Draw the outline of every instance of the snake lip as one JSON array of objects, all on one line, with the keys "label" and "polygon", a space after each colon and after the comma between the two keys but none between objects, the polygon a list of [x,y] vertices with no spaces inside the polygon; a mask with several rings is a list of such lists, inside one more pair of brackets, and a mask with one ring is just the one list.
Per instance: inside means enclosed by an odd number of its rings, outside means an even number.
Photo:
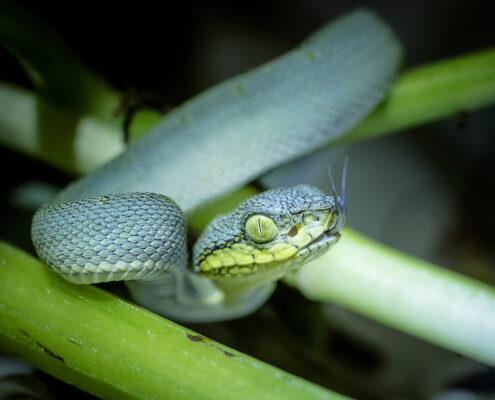
[{"label": "snake lip", "polygon": [[325,231],[318,236],[312,240],[299,250],[299,252],[306,250],[311,250],[316,247],[319,248],[325,245],[329,247],[332,246],[340,240],[341,235],[339,232],[335,232],[330,229]]},{"label": "snake lip", "polygon": [[332,240],[334,240],[336,242],[341,239],[341,234],[332,230],[328,230],[324,232],[314,241],[312,242],[326,242]]}]

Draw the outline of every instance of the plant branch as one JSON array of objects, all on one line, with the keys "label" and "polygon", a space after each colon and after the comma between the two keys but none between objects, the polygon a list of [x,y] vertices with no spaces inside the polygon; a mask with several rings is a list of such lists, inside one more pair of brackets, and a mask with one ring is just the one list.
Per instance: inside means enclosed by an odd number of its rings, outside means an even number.
[{"label": "plant branch", "polygon": [[376,242],[348,228],[344,228],[342,238],[338,245],[319,259],[303,267],[290,283],[295,286],[307,297],[316,301],[336,303],[392,327],[464,355],[495,366],[495,320],[494,316],[495,304],[495,288],[470,278],[408,255]]},{"label": "plant branch", "polygon": [[167,398],[180,399],[236,399],[240,397],[254,399],[346,399],[344,397],[208,339],[94,286],[74,285],[48,270],[40,261],[5,243],[0,242],[0,349],[19,356],[47,372],[99,397],[121,399]]},{"label": "plant branch", "polygon": [[79,113],[72,109],[63,107],[29,91],[9,84],[0,83],[0,141],[3,145],[25,154],[45,161],[62,169],[76,174],[85,173],[105,163],[110,159],[123,151],[124,146],[122,134],[116,126],[93,114]]},{"label": "plant branch", "polygon": [[471,111],[494,104],[495,100],[495,48],[473,53],[415,68],[403,73],[393,87],[386,100],[370,115],[353,129],[337,141],[352,141],[394,132],[443,118],[460,112]]}]

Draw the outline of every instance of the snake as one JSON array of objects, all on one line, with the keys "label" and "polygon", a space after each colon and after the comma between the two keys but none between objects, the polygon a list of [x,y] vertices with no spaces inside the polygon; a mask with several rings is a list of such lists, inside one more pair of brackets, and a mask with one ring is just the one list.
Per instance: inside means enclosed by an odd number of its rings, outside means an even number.
[{"label": "snake", "polygon": [[165,317],[184,322],[212,322],[243,317],[258,309],[271,295],[278,281],[326,252],[338,242],[346,217],[345,166],[340,197],[332,180],[330,195],[308,185],[271,189],[244,200],[231,212],[216,216],[203,231],[190,250],[187,241],[187,219],[191,212],[255,179],[267,171],[318,149],[351,129],[383,100],[397,76],[402,56],[401,46],[391,29],[378,15],[368,9],[359,9],[328,23],[292,50],[267,63],[210,88],[166,114],[150,132],[129,144],[126,150],[108,163],[70,184],[51,201],[40,208],[33,217],[31,235],[35,250],[47,266],[75,285],[123,280],[135,302]]}]

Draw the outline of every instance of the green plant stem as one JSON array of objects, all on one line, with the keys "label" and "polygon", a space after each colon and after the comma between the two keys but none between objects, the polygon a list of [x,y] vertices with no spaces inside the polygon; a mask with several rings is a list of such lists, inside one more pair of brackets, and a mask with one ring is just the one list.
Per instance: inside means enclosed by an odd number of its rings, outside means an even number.
[{"label": "green plant stem", "polygon": [[0,242],[0,349],[19,356],[49,373],[99,397],[119,399],[290,399],[346,399],[344,397],[210,340],[94,286],[78,286],[67,282],[47,269],[41,262],[8,244]]},{"label": "green plant stem", "polygon": [[461,112],[472,111],[495,103],[495,48],[461,56],[412,69],[403,73],[393,87],[386,100],[370,115],[351,131],[336,141],[348,141],[377,136],[415,126]]},{"label": "green plant stem", "polygon": [[123,137],[121,131],[116,124],[112,124],[94,114],[79,113],[71,109],[60,106],[28,90],[0,82],[0,140],[3,145],[33,157],[41,159],[64,170],[77,174],[88,172],[104,163],[124,150]]},{"label": "green plant stem", "polygon": [[459,274],[405,254],[371,240],[348,228],[344,228],[342,238],[337,246],[321,258],[305,266],[291,281],[306,297],[316,301],[336,303],[395,328],[464,355],[495,366],[495,288]]}]

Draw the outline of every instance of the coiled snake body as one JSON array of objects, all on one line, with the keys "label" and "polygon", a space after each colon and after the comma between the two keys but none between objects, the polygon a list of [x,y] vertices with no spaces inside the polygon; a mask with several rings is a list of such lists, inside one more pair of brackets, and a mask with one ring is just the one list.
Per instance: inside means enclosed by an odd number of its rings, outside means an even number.
[{"label": "coiled snake body", "polygon": [[296,49],[267,64],[212,88],[168,114],[149,134],[129,146],[128,150],[106,165],[70,185],[51,203],[41,208],[33,218],[32,237],[37,253],[50,267],[74,283],[92,283],[125,279],[135,301],[159,313],[181,321],[213,321],[243,316],[258,308],[272,292],[277,280],[325,251],[337,242],[345,217],[345,197],[339,199],[334,190],[330,197],[309,186],[270,190],[245,201],[230,213],[216,217],[193,246],[192,263],[188,266],[185,213],[249,181],[275,166],[311,151],[348,130],[380,101],[395,78],[402,50],[390,30],[379,18],[369,11],[356,11],[324,27]]}]

